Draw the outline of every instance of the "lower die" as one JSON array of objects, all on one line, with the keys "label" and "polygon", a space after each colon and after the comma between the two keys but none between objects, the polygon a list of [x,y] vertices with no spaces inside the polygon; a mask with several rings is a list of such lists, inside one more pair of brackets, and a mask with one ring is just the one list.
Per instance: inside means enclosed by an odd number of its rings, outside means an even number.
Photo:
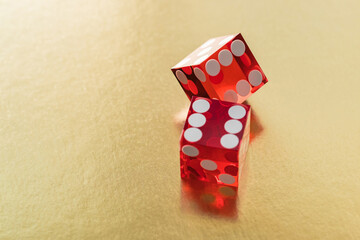
[{"label": "lower die", "polygon": [[185,179],[194,178],[199,180],[232,186],[238,186],[238,181],[245,159],[249,141],[250,123],[250,106],[243,104],[238,104],[212,99],[197,97],[193,97],[184,127],[181,135],[180,144],[180,155],[181,177]]}]

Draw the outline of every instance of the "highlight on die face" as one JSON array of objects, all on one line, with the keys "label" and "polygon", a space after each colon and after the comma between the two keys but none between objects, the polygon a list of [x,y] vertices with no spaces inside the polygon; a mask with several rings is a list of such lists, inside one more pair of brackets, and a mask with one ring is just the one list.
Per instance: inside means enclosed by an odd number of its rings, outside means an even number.
[{"label": "highlight on die face", "polygon": [[266,77],[252,53],[248,45],[241,34],[218,37],[210,39],[182,60],[171,69],[189,99],[193,96],[199,96],[209,98],[215,98],[220,100],[238,103],[242,103],[269,81]]}]

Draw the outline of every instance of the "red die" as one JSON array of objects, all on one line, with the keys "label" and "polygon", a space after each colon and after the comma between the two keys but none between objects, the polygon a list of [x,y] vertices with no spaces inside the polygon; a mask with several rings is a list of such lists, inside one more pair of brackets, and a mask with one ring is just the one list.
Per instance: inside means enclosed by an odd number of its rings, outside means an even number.
[{"label": "red die", "polygon": [[250,106],[242,104],[237,104],[213,99],[209,99],[198,97],[193,97],[181,137],[180,144],[180,152],[181,178],[195,178],[199,180],[229,185],[234,186],[238,186],[238,178],[241,172],[241,169],[245,160],[249,140],[250,124]]},{"label": "red die", "polygon": [[210,39],[171,69],[190,100],[193,95],[210,98],[216,98],[221,100],[242,103],[268,81],[250,50],[241,34]]}]

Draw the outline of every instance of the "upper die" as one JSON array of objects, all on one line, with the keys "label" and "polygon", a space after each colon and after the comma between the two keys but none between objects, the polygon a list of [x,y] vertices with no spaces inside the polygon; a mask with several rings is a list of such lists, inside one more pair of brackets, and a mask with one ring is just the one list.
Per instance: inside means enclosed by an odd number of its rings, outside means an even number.
[{"label": "upper die", "polygon": [[190,100],[193,95],[209,98],[216,98],[221,100],[239,103],[243,102],[266,83],[268,81],[241,34],[219,37],[210,39],[186,57],[171,69]]},{"label": "upper die", "polygon": [[[249,125],[250,105],[238,104],[212,99],[197,97],[193,97],[182,135],[180,144],[182,153],[189,157],[216,159],[218,161],[228,161],[237,162],[238,160],[237,156],[244,136],[248,135]],[[212,149],[217,149],[214,151],[210,150]],[[234,159],[229,159],[230,157]]]}]

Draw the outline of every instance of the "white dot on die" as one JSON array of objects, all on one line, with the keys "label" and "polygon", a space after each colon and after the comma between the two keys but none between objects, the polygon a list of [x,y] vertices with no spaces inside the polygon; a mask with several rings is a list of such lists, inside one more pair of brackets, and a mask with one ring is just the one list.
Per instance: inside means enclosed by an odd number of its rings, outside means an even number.
[{"label": "white dot on die", "polygon": [[182,84],[187,84],[188,80],[186,76],[181,70],[177,70],[175,74],[176,74],[176,76],[180,82],[184,83]]},{"label": "white dot on die", "polygon": [[191,115],[190,115],[188,119],[188,122],[191,126],[196,127],[201,127],[206,123],[206,119],[205,116],[199,113],[195,113]]},{"label": "white dot on die", "polygon": [[239,119],[243,118],[246,114],[246,111],[244,107],[240,106],[236,105],[238,106],[233,106],[229,108],[228,113],[230,117],[235,119]]},{"label": "white dot on die", "polygon": [[202,133],[200,129],[196,128],[190,128],[186,129],[184,133],[184,137],[187,141],[192,142],[196,142],[200,140],[202,136]]},{"label": "white dot on die", "polygon": [[240,56],[244,54],[245,52],[245,43],[244,45],[243,41],[239,40],[236,40],[231,43],[231,51],[234,55],[239,57]]},{"label": "white dot on die", "polygon": [[225,148],[230,149],[231,149],[237,146],[239,142],[239,138],[235,135],[231,134],[226,134],[222,136],[220,140],[221,145]]},{"label": "white dot on die", "polygon": [[236,89],[239,95],[244,97],[248,95],[250,92],[251,88],[249,83],[245,80],[241,80],[239,81],[238,81],[236,85]]},{"label": "white dot on die", "polygon": [[232,62],[233,61],[233,57],[230,51],[226,49],[224,49],[220,51],[218,55],[219,63],[220,61],[221,65],[225,66],[229,66]]},{"label": "white dot on die", "polygon": [[196,67],[195,69],[194,67],[194,73],[197,78],[202,82],[205,82],[206,81],[206,77],[204,73],[201,69]]},{"label": "white dot on die", "polygon": [[189,145],[184,145],[182,148],[182,152],[186,155],[190,156],[191,157],[195,157],[199,155],[199,151],[196,147]]},{"label": "white dot on die", "polygon": [[249,81],[250,82],[252,86],[257,86],[261,84],[263,78],[261,72],[258,70],[253,70],[249,73],[248,77]]},{"label": "white dot on die", "polygon": [[208,47],[200,51],[197,55],[198,56],[200,56],[208,52],[212,49],[212,47]]},{"label": "white dot on die", "polygon": [[206,170],[213,171],[217,169],[217,165],[214,161],[208,160],[202,160],[200,164],[202,168],[204,168]]},{"label": "white dot on die", "polygon": [[219,42],[218,45],[223,45],[231,40],[234,36],[232,35],[229,36]]},{"label": "white dot on die", "polygon": [[225,92],[224,95],[224,100],[227,101],[236,103],[238,99],[237,93],[233,90],[229,90]]},{"label": "white dot on die", "polygon": [[210,56],[207,54],[205,55],[204,55],[198,58],[194,63],[196,65],[201,63]]},{"label": "white dot on die", "polygon": [[208,60],[205,66],[207,73],[211,76],[215,76],[219,74],[220,70],[220,65],[217,60],[213,59]]},{"label": "white dot on die", "polygon": [[211,39],[210,39],[207,41],[202,45],[201,46],[200,48],[204,48],[209,46],[210,45],[215,42],[215,38]]},{"label": "white dot on die", "polygon": [[232,120],[228,120],[225,124],[224,127],[227,132],[235,134],[240,132],[242,130],[243,126],[241,122],[237,120],[231,119]]},{"label": "white dot on die", "polygon": [[199,113],[203,113],[209,110],[210,106],[210,104],[207,100],[201,99],[197,100],[192,104],[192,109],[197,112]]},{"label": "white dot on die", "polygon": [[235,183],[235,178],[232,176],[228,174],[220,174],[219,176],[219,180],[224,183],[227,184],[231,184]]}]

